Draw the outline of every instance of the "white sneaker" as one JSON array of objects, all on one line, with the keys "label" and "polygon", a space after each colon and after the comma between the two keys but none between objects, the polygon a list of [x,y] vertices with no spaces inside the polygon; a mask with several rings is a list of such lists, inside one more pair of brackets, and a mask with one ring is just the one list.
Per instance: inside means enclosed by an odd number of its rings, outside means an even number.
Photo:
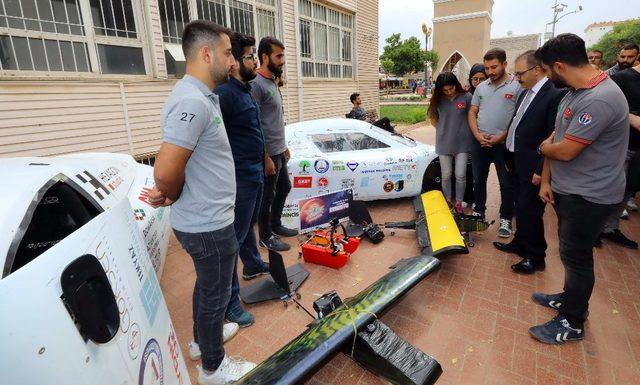
[{"label": "white sneaker", "polygon": [[621,219],[629,219],[629,214],[627,210],[625,209],[624,209],[620,216]]},{"label": "white sneaker", "polygon": [[[239,324],[231,322],[223,324],[223,343],[225,343],[232,339],[237,333],[239,329]],[[201,357],[201,353],[198,345],[195,341],[191,341],[188,346],[189,346],[189,356],[191,360],[199,360]]]},{"label": "white sneaker", "polygon": [[498,236],[503,238],[507,238],[511,236],[512,235],[511,222],[509,219],[500,218],[500,226],[498,230]]},{"label": "white sneaker", "polygon": [[198,385],[221,385],[236,381],[255,368],[257,364],[237,359],[228,358],[226,355],[217,370],[211,373],[207,373],[199,366],[197,367],[198,371]]},{"label": "white sneaker", "polygon": [[634,198],[630,198],[627,202],[626,205],[626,209],[630,211],[638,211],[639,207],[635,201]]}]

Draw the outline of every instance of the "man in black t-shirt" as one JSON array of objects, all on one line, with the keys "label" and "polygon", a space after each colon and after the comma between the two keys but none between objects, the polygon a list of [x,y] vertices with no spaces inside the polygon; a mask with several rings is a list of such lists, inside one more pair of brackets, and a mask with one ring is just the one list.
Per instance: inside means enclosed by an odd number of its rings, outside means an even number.
[{"label": "man in black t-shirt", "polygon": [[[625,193],[625,198],[619,209],[608,218],[600,238],[613,242],[627,248],[634,249],[638,249],[638,243],[626,237],[619,229],[619,218],[623,211],[627,201],[636,194],[630,187],[629,181],[634,179],[632,173],[639,173],[640,170],[629,168],[629,163],[640,151],[640,65],[617,72],[610,78],[618,85],[625,95],[629,108],[630,131],[629,138],[629,142],[625,166],[627,170],[627,187]],[[596,241],[596,246],[601,246],[601,241]]]}]

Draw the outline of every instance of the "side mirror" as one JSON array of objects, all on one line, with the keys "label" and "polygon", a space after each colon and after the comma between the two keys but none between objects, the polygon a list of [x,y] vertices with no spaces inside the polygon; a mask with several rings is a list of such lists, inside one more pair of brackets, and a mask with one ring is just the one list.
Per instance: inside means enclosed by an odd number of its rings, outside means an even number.
[{"label": "side mirror", "polygon": [[61,298],[78,327],[81,334],[85,340],[89,339],[98,344],[103,344],[112,340],[117,333],[120,325],[120,317],[114,293],[102,265],[95,256],[87,254],[76,259],[65,268],[60,279],[63,294]]}]

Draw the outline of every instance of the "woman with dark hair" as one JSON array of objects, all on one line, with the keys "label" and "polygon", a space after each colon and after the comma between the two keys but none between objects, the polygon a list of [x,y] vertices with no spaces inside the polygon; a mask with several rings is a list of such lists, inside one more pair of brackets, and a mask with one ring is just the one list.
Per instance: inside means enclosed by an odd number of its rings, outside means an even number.
[{"label": "woman with dark hair", "polygon": [[[442,190],[446,200],[453,206],[458,213],[462,213],[463,209],[462,204],[466,187],[466,173],[468,158],[473,138],[470,131],[467,120],[467,115],[471,102],[471,95],[465,91],[455,75],[449,71],[438,74],[435,84],[428,112],[431,124],[436,128],[436,152],[439,156],[441,171],[441,180]],[[455,202],[452,196],[452,175],[455,162]]]},{"label": "woman with dark hair", "polygon": [[472,95],[474,93],[477,86],[482,82],[488,78],[485,72],[484,65],[479,63],[475,63],[472,67],[469,74],[469,91]]}]

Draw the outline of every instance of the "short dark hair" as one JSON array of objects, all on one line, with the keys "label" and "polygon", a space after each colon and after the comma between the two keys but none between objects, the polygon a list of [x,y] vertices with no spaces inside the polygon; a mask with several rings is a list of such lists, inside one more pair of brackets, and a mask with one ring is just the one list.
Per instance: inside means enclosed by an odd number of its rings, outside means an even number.
[{"label": "short dark hair", "polygon": [[535,56],[536,50],[528,50],[517,57],[515,61],[524,60],[526,60],[527,66],[529,68],[540,65],[539,59],[538,61]]},{"label": "short dark hair", "polygon": [[635,50],[638,52],[640,52],[639,46],[637,44],[633,43],[627,43],[620,49],[623,50]]},{"label": "short dark hair", "polygon": [[255,38],[247,35],[236,32],[231,37],[232,54],[237,61],[242,61],[242,57],[244,53],[244,47],[253,47],[255,44]]},{"label": "short dark hair", "polygon": [[352,104],[360,95],[359,93],[358,93],[354,93],[350,95],[350,100]]},{"label": "short dark hair", "polygon": [[576,67],[581,67],[589,64],[584,40],[575,34],[565,33],[552,38],[536,51],[535,56],[538,60],[548,66],[553,66],[554,63],[561,62]]},{"label": "short dark hair", "polygon": [[603,52],[601,50],[597,49],[592,49],[587,52],[599,53],[601,57],[602,55],[603,57]]},{"label": "short dark hair", "polygon": [[269,57],[273,51],[273,47],[274,45],[282,49],[286,49],[283,43],[277,39],[273,37],[267,36],[268,37],[263,37],[260,41],[258,49],[258,54],[261,65],[263,61],[262,56],[265,53]]},{"label": "short dark hair", "polygon": [[228,29],[218,24],[204,20],[195,20],[185,25],[182,37],[182,49],[184,54],[187,59],[203,45],[207,41],[215,44],[219,41],[221,36],[226,34],[227,36],[231,37],[232,32]]},{"label": "short dark hair", "polygon": [[489,50],[488,50],[483,57],[483,61],[488,61],[496,59],[498,59],[500,63],[504,63],[506,60],[506,51],[500,48],[493,48]]}]

